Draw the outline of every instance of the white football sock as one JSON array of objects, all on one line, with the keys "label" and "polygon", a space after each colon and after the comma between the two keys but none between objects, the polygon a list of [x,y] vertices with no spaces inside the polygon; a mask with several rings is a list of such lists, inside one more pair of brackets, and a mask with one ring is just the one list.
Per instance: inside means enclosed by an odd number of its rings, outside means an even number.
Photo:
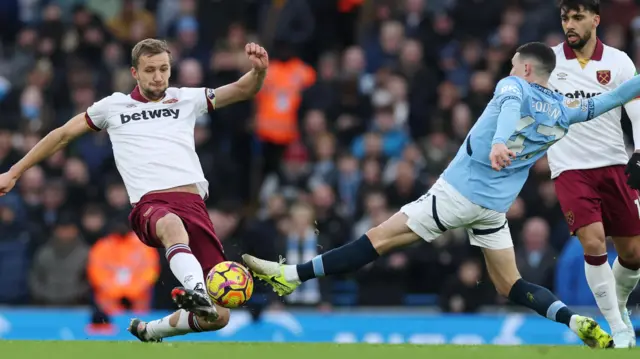
[{"label": "white football sock", "polygon": [[637,285],[640,278],[640,270],[634,270],[626,268],[619,263],[619,262],[617,257],[613,266],[613,274],[615,279],[617,298],[620,311],[622,311],[626,307],[630,293],[634,290]]},{"label": "white football sock", "polygon": [[570,329],[577,334],[579,329],[577,322],[578,315],[572,315],[570,319],[569,326]]},{"label": "white football sock", "polygon": [[176,328],[170,325],[170,318],[176,313],[173,313],[163,318],[148,322],[146,327],[147,333],[147,339],[159,339],[182,335],[193,332],[188,323],[188,318],[189,312],[182,310],[178,310],[179,316]]},{"label": "white football sock", "polygon": [[182,335],[194,332],[202,332],[204,331],[200,326],[195,315],[182,309],[177,311],[179,316],[176,327],[170,326],[170,319],[175,313],[175,312],[161,319],[149,322],[146,327],[147,333],[146,332],[147,339],[159,339]]},{"label": "white football sock", "polygon": [[612,332],[625,330],[626,326],[622,320],[621,314],[618,305],[616,290],[615,279],[610,265],[606,262],[601,265],[595,266],[590,264],[585,261],[585,272],[587,281],[599,308],[610,326]]},{"label": "white football sock", "polygon": [[166,249],[166,257],[169,263],[170,268],[174,275],[182,284],[187,289],[194,289],[198,284],[202,284],[202,288],[205,288],[204,274],[200,264],[193,254],[188,246],[184,244],[176,244]]},{"label": "white football sock", "polygon": [[289,282],[298,283],[300,282],[299,276],[298,274],[296,265],[285,265],[284,268],[283,272],[285,280]]}]

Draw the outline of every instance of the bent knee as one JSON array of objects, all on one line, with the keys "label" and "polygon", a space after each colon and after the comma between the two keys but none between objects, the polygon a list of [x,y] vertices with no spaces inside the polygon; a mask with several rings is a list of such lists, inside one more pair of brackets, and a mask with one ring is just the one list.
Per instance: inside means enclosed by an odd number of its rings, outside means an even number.
[{"label": "bent knee", "polygon": [[589,225],[578,230],[577,233],[578,238],[582,245],[585,254],[594,256],[601,255],[607,252],[606,245],[606,241],[604,231],[599,223],[598,226]]},{"label": "bent knee", "polygon": [[167,247],[176,244],[188,244],[188,237],[181,218],[173,213],[168,213],[157,220],[155,224],[156,230],[156,235],[161,242]]},{"label": "bent knee", "polygon": [[614,244],[619,258],[624,262],[629,265],[636,267],[640,267],[640,235],[635,237],[617,237],[613,238]]}]

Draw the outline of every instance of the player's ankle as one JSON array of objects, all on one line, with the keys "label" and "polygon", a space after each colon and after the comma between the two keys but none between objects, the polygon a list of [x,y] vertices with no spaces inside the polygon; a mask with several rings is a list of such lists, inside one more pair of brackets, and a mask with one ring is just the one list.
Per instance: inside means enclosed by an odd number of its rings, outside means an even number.
[{"label": "player's ankle", "polygon": [[283,268],[283,273],[284,279],[288,282],[298,284],[301,282],[296,265],[285,265]]},{"label": "player's ankle", "polygon": [[568,327],[573,331],[576,332],[579,330],[579,326],[578,325],[577,320],[579,316],[575,314],[573,315],[572,315],[569,321]]}]

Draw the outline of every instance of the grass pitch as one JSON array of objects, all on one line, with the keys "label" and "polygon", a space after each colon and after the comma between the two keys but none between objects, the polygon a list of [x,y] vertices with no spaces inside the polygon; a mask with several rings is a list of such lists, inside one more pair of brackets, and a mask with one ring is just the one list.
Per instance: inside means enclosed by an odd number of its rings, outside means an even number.
[{"label": "grass pitch", "polygon": [[135,342],[64,341],[0,341],[0,358],[5,359],[74,359],[78,358],[103,359],[157,359],[198,358],[269,359],[293,358],[304,359],[338,359],[342,358],[357,359],[361,358],[366,359],[436,358],[440,359],[526,359],[531,358],[560,359],[569,359],[573,357],[581,359],[597,358],[636,359],[640,356],[640,349],[608,350],[594,350],[579,346],[457,346],[445,345],[441,346],[429,345],[320,344],[266,343],[175,343],[148,344]]}]

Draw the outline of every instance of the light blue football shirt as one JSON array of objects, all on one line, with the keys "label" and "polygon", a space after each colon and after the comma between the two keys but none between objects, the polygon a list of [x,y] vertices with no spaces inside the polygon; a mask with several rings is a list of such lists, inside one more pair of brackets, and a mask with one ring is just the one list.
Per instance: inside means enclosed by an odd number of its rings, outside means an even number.
[{"label": "light blue football shirt", "polygon": [[[590,120],[630,101],[640,94],[640,77],[634,77],[614,90],[588,99],[571,99],[539,85],[530,83],[513,75],[502,80],[497,84],[494,96],[470,132],[457,154],[442,175],[445,180],[472,202],[480,206],[503,213],[507,212],[521,190],[528,176],[529,170],[537,160],[543,156],[548,148],[563,137],[571,124]],[[497,143],[504,143],[517,155],[510,165],[498,172],[492,169],[489,157],[492,145]]]}]

